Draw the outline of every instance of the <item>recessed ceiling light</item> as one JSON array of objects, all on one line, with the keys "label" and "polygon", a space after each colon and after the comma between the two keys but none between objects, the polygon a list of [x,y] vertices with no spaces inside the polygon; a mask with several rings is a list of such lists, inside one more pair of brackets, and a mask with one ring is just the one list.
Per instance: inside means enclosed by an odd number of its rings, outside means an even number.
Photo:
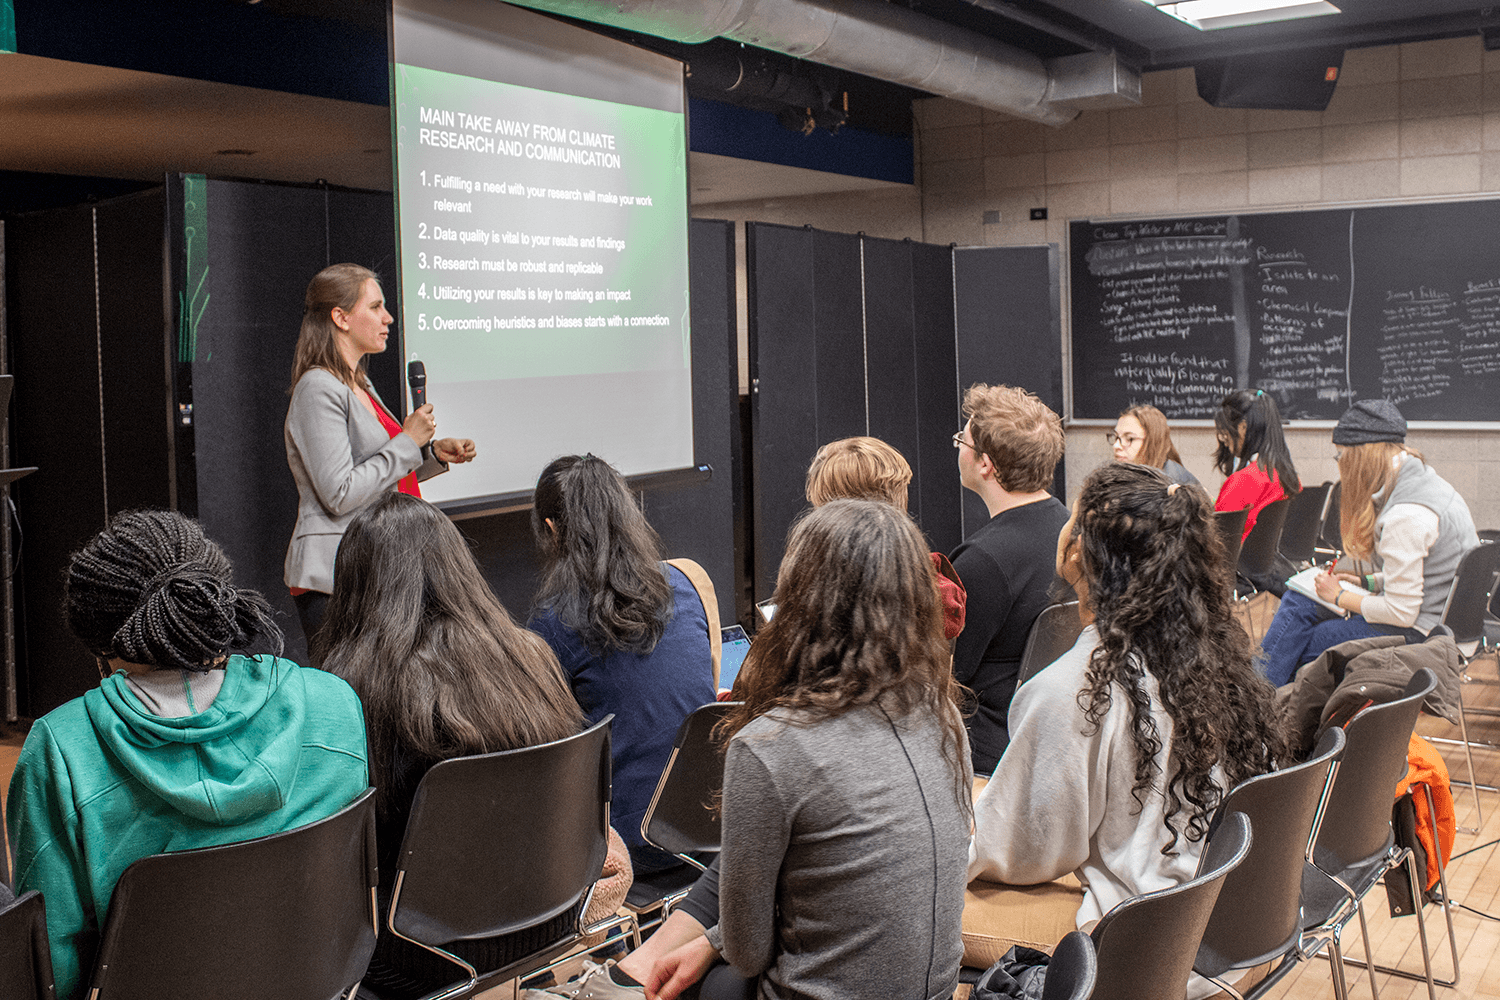
[{"label": "recessed ceiling light", "polygon": [[1340,8],[1324,0],[1179,0],[1164,2],[1157,0],[1143,0],[1160,10],[1201,30],[1211,30],[1340,13]]}]

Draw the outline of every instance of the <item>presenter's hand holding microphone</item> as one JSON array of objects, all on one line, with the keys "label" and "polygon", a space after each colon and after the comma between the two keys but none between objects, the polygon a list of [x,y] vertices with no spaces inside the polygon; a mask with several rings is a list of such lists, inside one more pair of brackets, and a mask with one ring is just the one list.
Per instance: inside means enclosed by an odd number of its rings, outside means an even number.
[{"label": "presenter's hand holding microphone", "polygon": [[413,407],[403,424],[403,430],[421,447],[431,444],[434,456],[446,464],[462,463],[474,460],[476,453],[475,443],[469,438],[434,438],[436,425],[432,404],[426,402],[426,375],[424,362],[414,360],[408,364],[408,383]]}]

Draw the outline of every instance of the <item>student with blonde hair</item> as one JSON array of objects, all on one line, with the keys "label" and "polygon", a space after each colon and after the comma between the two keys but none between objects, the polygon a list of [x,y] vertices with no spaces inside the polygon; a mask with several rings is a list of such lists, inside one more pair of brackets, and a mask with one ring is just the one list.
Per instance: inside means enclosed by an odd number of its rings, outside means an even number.
[{"label": "student with blonde hair", "polygon": [[[913,472],[904,457],[892,446],[877,438],[858,436],[831,441],[818,450],[808,471],[806,482],[806,499],[816,507],[836,499],[869,499],[888,503],[902,511],[908,510],[908,490]],[[944,633],[949,640],[956,639],[964,628],[966,612],[966,591],[951,563],[941,553],[932,553],[944,614]]]},{"label": "student with blonde hair", "polygon": [[1461,556],[1480,543],[1465,500],[1427,464],[1421,453],[1405,444],[1406,421],[1395,405],[1386,400],[1361,400],[1344,413],[1333,433],[1341,479],[1341,530],[1347,553],[1373,565],[1373,573],[1363,575],[1347,572],[1319,575],[1315,580],[1316,594],[1348,616],[1343,617],[1293,590],[1286,593],[1262,642],[1262,668],[1274,685],[1290,682],[1297,670],[1330,647],[1349,640],[1397,633],[1419,642],[1440,620]]}]

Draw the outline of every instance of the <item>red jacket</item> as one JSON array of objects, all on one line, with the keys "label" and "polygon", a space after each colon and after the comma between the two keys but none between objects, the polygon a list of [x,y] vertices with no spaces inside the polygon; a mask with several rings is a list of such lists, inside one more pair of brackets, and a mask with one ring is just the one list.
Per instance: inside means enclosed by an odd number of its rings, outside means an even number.
[{"label": "red jacket", "polygon": [[1236,511],[1248,508],[1242,542],[1249,534],[1261,510],[1270,504],[1283,499],[1285,495],[1275,470],[1268,476],[1260,466],[1252,462],[1228,476],[1221,487],[1215,505],[1216,511]]}]

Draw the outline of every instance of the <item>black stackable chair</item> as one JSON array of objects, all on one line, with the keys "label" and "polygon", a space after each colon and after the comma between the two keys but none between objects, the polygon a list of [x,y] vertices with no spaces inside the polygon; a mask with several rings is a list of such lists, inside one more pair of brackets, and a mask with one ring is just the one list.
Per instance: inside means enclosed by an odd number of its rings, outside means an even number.
[{"label": "black stackable chair", "polygon": [[1316,548],[1321,535],[1325,515],[1333,485],[1330,481],[1317,486],[1304,486],[1299,493],[1291,497],[1279,543],[1279,551],[1294,567],[1300,569],[1314,560]]},{"label": "black stackable chair", "polygon": [[1235,511],[1219,511],[1214,514],[1215,525],[1218,530],[1225,549],[1227,566],[1226,570],[1232,582],[1242,546],[1242,538],[1248,514],[1248,508]]},{"label": "black stackable chair", "polygon": [[1261,510],[1249,535],[1245,537],[1239,553],[1237,568],[1241,584],[1237,592],[1247,597],[1262,589],[1267,589],[1263,585],[1274,570],[1279,553],[1280,539],[1291,501],[1289,497],[1267,505]]},{"label": "black stackable chair", "polygon": [[1315,549],[1316,554],[1327,557],[1329,562],[1336,562],[1343,552],[1343,543],[1341,531],[1341,481],[1333,483],[1326,502],[1323,520],[1318,543]]},{"label": "black stackable chair", "polygon": [[1076,642],[1083,628],[1079,613],[1079,601],[1048,605],[1038,616],[1032,625],[1018,670],[1016,686],[1018,687],[1070,649]]},{"label": "black stackable chair", "polygon": [[1198,877],[1174,887],[1135,897],[1121,903],[1101,918],[1091,934],[1097,953],[1096,995],[1113,1000],[1159,1000],[1184,996],[1199,946],[1226,877],[1243,861],[1252,846],[1251,821],[1237,813],[1225,818],[1218,835],[1205,849]]},{"label": "black stackable chair", "polygon": [[[1450,588],[1439,628],[1452,635],[1464,668],[1480,654],[1490,651],[1493,636],[1488,618],[1489,609],[1500,592],[1500,543],[1483,541],[1462,558]],[[1496,709],[1469,706],[1463,703],[1463,685],[1460,685],[1460,740],[1465,756],[1469,777],[1468,784],[1475,800],[1476,825],[1464,832],[1477,832],[1484,824],[1482,804],[1478,793],[1484,786],[1478,785],[1471,748],[1496,749],[1494,744],[1472,741],[1468,735],[1466,716],[1473,715],[1492,717],[1500,714]]]},{"label": "black stackable chair", "polygon": [[721,836],[720,822],[715,800],[723,783],[724,749],[713,736],[713,730],[739,702],[714,702],[695,709],[680,725],[674,745],[641,824],[642,837],[647,843],[682,859],[682,865],[635,879],[625,904],[640,915],[657,911],[657,920],[641,921],[641,930],[648,929],[663,920],[672,905],[684,896],[706,866],[700,856],[719,852]]},{"label": "black stackable chair", "polygon": [[[578,735],[539,746],[441,761],[426,772],[418,787],[404,834],[386,925],[393,935],[451,963],[455,982],[427,995],[426,1000],[466,996],[482,984],[492,984],[540,970],[588,937],[613,927],[634,930],[634,918],[613,916],[590,927],[580,924],[607,853],[611,785],[610,716]],[[577,915],[569,931],[496,969],[479,970],[453,951],[466,941],[499,937],[539,927],[570,913]]]},{"label": "black stackable chair", "polygon": [[1092,938],[1083,931],[1072,931],[1060,941],[1051,956],[1043,986],[1041,1000],[1088,1000],[1092,996],[1097,974],[1097,957]]},{"label": "black stackable chair", "polygon": [[[1323,941],[1330,947],[1334,991],[1338,1000],[1347,1000],[1348,990],[1341,941],[1342,930],[1357,916],[1360,922],[1367,967],[1375,967],[1361,900],[1388,874],[1405,868],[1414,901],[1422,899],[1426,874],[1419,880],[1412,851],[1396,843],[1391,820],[1396,785],[1407,775],[1409,740],[1424,699],[1436,686],[1436,677],[1426,668],[1414,673],[1400,699],[1368,708],[1356,715],[1345,728],[1347,744],[1329,794],[1313,849],[1313,862],[1304,865],[1302,891],[1304,946],[1309,954],[1321,949]],[[1422,906],[1417,905],[1416,913],[1429,996],[1436,998]]]},{"label": "black stackable chair", "polygon": [[[1242,993],[1225,981],[1232,971],[1246,971],[1267,962],[1282,960],[1269,976],[1243,995],[1253,997],[1262,995],[1289,972],[1303,956],[1298,950],[1302,928],[1300,899],[1304,864],[1311,861],[1311,848],[1334,773],[1345,746],[1343,730],[1334,727],[1324,734],[1308,762],[1249,779],[1232,789],[1219,808],[1217,818],[1239,813],[1248,817],[1255,832],[1254,842],[1244,862],[1227,876],[1193,964],[1196,972],[1215,981],[1231,997]],[[1217,823],[1208,832],[1211,844],[1223,827]]]},{"label": "black stackable chair", "polygon": [[12,1000],[56,1000],[44,902],[40,893],[31,891],[14,900],[0,911],[0,996]]},{"label": "black stackable chair", "polygon": [[290,831],[243,842],[145,857],[129,865],[114,889],[93,972],[87,1000],[158,1000],[182,997],[212,997],[216,1000],[327,1000],[359,983],[369,962],[376,939],[375,891],[377,882],[373,788],[332,816]]}]

